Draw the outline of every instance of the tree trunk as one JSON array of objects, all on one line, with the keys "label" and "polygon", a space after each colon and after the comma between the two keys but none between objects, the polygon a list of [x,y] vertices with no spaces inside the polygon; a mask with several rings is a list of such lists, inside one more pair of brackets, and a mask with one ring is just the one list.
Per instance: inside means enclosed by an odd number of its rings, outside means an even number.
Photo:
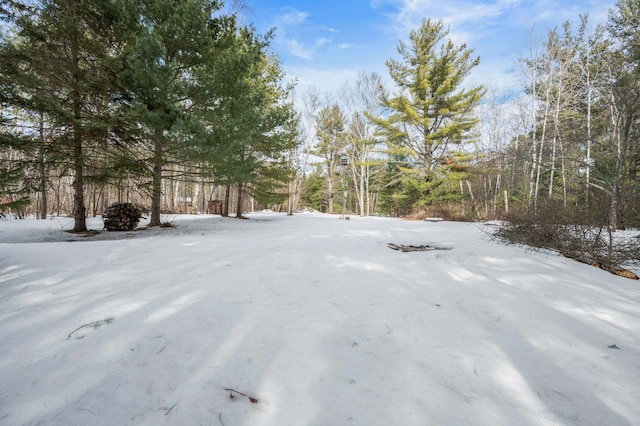
[{"label": "tree trunk", "polygon": [[192,184],[191,211],[193,213],[198,213],[199,211],[199,202],[198,202],[200,198],[200,184],[197,182],[193,182]]},{"label": "tree trunk", "polygon": [[472,189],[471,184],[469,180],[465,180],[465,182],[468,188],[471,200],[471,207],[473,212],[476,213],[477,217],[480,218],[481,216],[476,204],[476,200],[473,193]]},{"label": "tree trunk", "polygon": [[367,165],[367,174],[365,179],[365,183],[366,211],[366,215],[368,216],[372,214],[373,212],[371,208],[371,198],[372,194],[370,192],[370,184],[369,186],[370,178],[370,169]]},{"label": "tree trunk", "polygon": [[56,207],[55,210],[56,216],[60,217],[62,197],[61,196],[61,181],[62,180],[58,179],[57,184],[57,186],[55,194],[55,203]]},{"label": "tree trunk", "polygon": [[242,218],[243,210],[243,199],[244,183],[240,182],[237,186],[238,193],[237,200],[236,214],[236,218]]},{"label": "tree trunk", "polygon": [[42,219],[46,219],[47,217],[48,206],[47,203],[47,174],[45,154],[45,147],[44,124],[44,117],[42,113],[40,115],[39,131],[40,141],[39,156],[38,161],[39,163],[41,200],[39,218]]},{"label": "tree trunk", "polygon": [[79,120],[74,125],[74,170],[75,174],[73,183],[74,195],[74,225],[73,232],[84,232],[87,230],[86,223],[86,210],[84,202],[83,150],[82,137],[79,131]]},{"label": "tree trunk", "polygon": [[505,188],[504,193],[504,199],[505,213],[509,213],[508,194],[508,192]]},{"label": "tree trunk", "polygon": [[585,179],[586,183],[585,192],[585,202],[588,208],[589,204],[589,198],[591,174],[591,156],[592,134],[592,88],[590,80],[588,79],[587,111],[587,134],[586,167]]},{"label": "tree trunk", "polygon": [[553,192],[555,175],[556,168],[557,146],[560,135],[559,125],[560,103],[560,94],[562,90],[562,86],[560,86],[558,92],[556,99],[556,105],[554,117],[554,134],[552,140],[552,154],[549,182],[548,197],[550,201],[553,196]]},{"label": "tree trunk", "polygon": [[537,139],[537,87],[538,83],[537,78],[537,71],[538,67],[537,56],[534,65],[532,87],[533,108],[532,109],[532,129],[531,133],[532,135],[531,158],[531,167],[529,179],[528,209],[531,209],[533,201],[534,179],[536,167]]},{"label": "tree trunk", "polygon": [[332,173],[331,167],[328,174],[327,185],[327,189],[329,194],[328,199],[328,213],[333,215],[334,211],[333,207],[334,199],[334,189]]},{"label": "tree trunk", "polygon": [[[87,230],[86,223],[86,210],[84,202],[84,162],[82,126],[81,122],[82,118],[81,109],[81,94],[76,90],[72,93],[74,115],[73,128],[73,134],[74,170],[75,174],[73,183],[74,197],[74,225],[73,232],[84,232]],[[71,43],[74,78],[77,82],[80,78],[78,50],[77,43]]]},{"label": "tree trunk", "polygon": [[567,181],[566,168],[566,164],[564,152],[562,153],[561,166],[561,175],[562,179],[563,195],[563,206],[567,208],[568,200],[568,188]]},{"label": "tree trunk", "polygon": [[224,202],[223,202],[221,215],[224,217],[228,217],[229,215],[230,195],[231,190],[231,186],[228,182],[225,189]]},{"label": "tree trunk", "polygon": [[493,213],[494,219],[497,215],[498,201],[502,186],[501,174],[496,175],[496,184],[494,194],[493,209]]},{"label": "tree trunk", "polygon": [[358,200],[360,212],[360,216],[367,216],[367,212],[365,209],[365,198],[366,194],[365,187],[365,180],[366,166],[362,165],[361,164],[360,169],[359,184],[357,185],[358,191]]},{"label": "tree trunk", "polygon": [[616,168],[615,173],[611,187],[611,200],[609,214],[609,232],[613,232],[617,230],[618,222],[618,214],[620,190],[620,185],[624,161],[623,138],[620,122],[620,112],[617,105],[615,95],[612,89],[611,94],[611,104],[610,108],[613,127],[613,134],[616,144],[615,148],[616,156]]},{"label": "tree trunk", "polygon": [[537,210],[537,205],[539,189],[540,180],[542,169],[543,155],[543,151],[545,143],[547,122],[548,122],[549,109],[550,97],[551,85],[552,84],[548,83],[548,87],[546,93],[546,101],[545,112],[542,125],[542,131],[539,143],[539,148],[537,158],[535,162],[536,175],[534,188],[533,189],[533,201],[534,209]]},{"label": "tree trunk", "polygon": [[163,153],[162,142],[157,139],[162,137],[161,130],[157,130],[155,135],[156,139],[154,143],[153,171],[152,192],[151,218],[150,221],[149,226],[160,226],[161,222],[161,208],[162,186]]},{"label": "tree trunk", "polygon": [[299,179],[297,176],[289,182],[289,194],[287,202],[287,212],[286,210],[287,215],[292,215],[295,210],[297,206],[299,189]]}]

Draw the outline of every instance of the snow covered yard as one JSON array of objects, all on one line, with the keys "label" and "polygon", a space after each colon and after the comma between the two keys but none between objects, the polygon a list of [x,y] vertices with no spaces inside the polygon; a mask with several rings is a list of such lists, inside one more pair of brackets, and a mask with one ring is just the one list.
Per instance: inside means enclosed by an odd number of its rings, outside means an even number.
[{"label": "snow covered yard", "polygon": [[[73,226],[70,218],[41,221],[0,221],[0,425],[7,425],[446,425],[639,425],[640,416],[640,284],[558,256],[497,244],[476,223],[416,222],[379,218],[352,218],[348,221],[325,215],[257,213],[245,221],[209,216],[172,216],[173,228],[80,237],[62,231]],[[402,253],[388,248],[386,243],[443,245],[451,250]],[[101,220],[95,220],[90,227],[101,229]]]}]

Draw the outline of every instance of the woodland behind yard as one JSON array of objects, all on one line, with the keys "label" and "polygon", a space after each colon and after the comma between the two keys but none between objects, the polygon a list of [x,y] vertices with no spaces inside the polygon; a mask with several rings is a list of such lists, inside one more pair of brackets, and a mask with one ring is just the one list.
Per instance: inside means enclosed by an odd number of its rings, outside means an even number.
[{"label": "woodland behind yard", "polygon": [[305,207],[331,213],[431,216],[468,220],[500,218],[552,209],[572,212],[577,221],[616,229],[639,225],[640,33],[636,30],[640,14],[637,1],[619,0],[605,25],[593,28],[585,14],[576,22],[564,22],[547,34],[544,42],[529,47],[529,55],[518,60],[524,83],[519,93],[498,94],[485,87],[468,87],[464,80],[480,60],[467,45],[454,45],[443,22],[426,19],[398,47],[397,56],[387,61],[392,87],[384,87],[380,75],[364,72],[334,97],[308,90],[297,109],[279,60],[269,46],[274,34],[259,35],[252,26],[243,25],[232,7],[208,0],[187,0],[177,3],[167,0],[47,0],[37,3],[12,0],[1,5],[0,78],[0,209],[16,215],[74,215],[76,231],[86,230],[86,215],[100,215],[112,202],[131,202],[151,212],[151,226],[159,224],[161,211],[235,213],[264,208],[294,210]]}]

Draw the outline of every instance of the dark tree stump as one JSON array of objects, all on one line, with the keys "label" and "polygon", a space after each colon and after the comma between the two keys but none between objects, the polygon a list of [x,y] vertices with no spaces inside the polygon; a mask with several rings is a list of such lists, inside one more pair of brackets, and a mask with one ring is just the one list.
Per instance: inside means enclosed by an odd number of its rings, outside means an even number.
[{"label": "dark tree stump", "polygon": [[103,214],[104,226],[107,231],[132,231],[136,229],[142,215],[141,210],[130,203],[114,203],[107,208]]}]

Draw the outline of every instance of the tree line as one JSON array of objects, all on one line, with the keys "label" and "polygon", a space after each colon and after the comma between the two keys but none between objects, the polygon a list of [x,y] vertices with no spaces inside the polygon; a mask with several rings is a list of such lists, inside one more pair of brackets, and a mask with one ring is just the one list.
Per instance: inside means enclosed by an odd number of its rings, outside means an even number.
[{"label": "tree line", "polygon": [[[573,210],[574,220],[605,221],[612,229],[639,225],[640,200],[638,190],[640,89],[639,82],[640,37],[637,28],[640,12],[637,1],[621,0],[610,12],[607,24],[591,26],[588,15],[580,15],[578,22],[565,22],[548,32],[542,42],[531,42],[528,55],[518,60],[523,86],[514,93],[501,93],[481,87],[470,87],[462,81],[480,61],[466,45],[453,45],[441,21],[426,20],[410,34],[409,41],[398,45],[398,58],[386,62],[394,88],[385,89],[379,76],[364,73],[332,101],[317,102],[319,95],[309,96],[305,105],[310,119],[302,120],[318,140],[311,151],[321,156],[315,171],[306,176],[307,184],[301,195],[302,202],[325,212],[342,208],[331,198],[343,194],[343,181],[335,153],[345,154],[354,160],[345,169],[350,211],[417,217],[432,215],[470,220],[504,218],[515,213],[531,214],[548,208]],[[377,100],[353,110],[354,98]]]},{"label": "tree line", "polygon": [[[509,206],[535,212],[543,205],[575,212],[576,218],[606,223],[612,230],[640,224],[638,189],[640,97],[640,40],[637,30],[640,9],[637,1],[620,0],[610,12],[608,24],[591,27],[588,15],[582,15],[577,23],[568,21],[550,31],[542,43],[531,46],[529,55],[519,60],[525,84],[524,94],[510,103],[488,102],[483,109],[485,130],[488,135],[477,148],[481,175],[476,187],[485,211],[508,211]],[[507,113],[507,104],[512,113]]]},{"label": "tree line", "polygon": [[297,113],[290,100],[293,86],[286,84],[278,58],[268,49],[272,34],[258,35],[253,27],[239,25],[236,13],[225,11],[223,3],[209,0],[165,0],[47,1],[33,7],[30,2],[12,1],[3,9],[2,64],[0,75],[2,113],[2,194],[5,209],[38,199],[41,216],[47,213],[46,194],[55,182],[71,182],[77,231],[83,228],[86,201],[133,192],[148,195],[153,224],[159,224],[160,210],[186,201],[187,193],[203,201],[222,197],[228,207],[232,193],[240,216],[248,199],[260,206],[285,206],[289,213],[304,206],[331,213],[437,216],[462,219],[504,218],[515,212],[532,214],[550,207],[575,211],[576,220],[606,221],[611,229],[637,225],[640,206],[639,180],[640,42],[637,28],[640,12],[637,0],[619,0],[606,24],[591,27],[587,14],[551,30],[541,43],[531,43],[529,54],[519,60],[523,86],[517,93],[498,94],[481,86],[469,87],[466,79],[480,60],[470,47],[453,43],[444,22],[426,19],[398,47],[397,56],[386,63],[393,86],[386,88],[380,75],[363,72],[337,94],[304,93]]},{"label": "tree line", "polygon": [[285,83],[279,60],[268,47],[272,34],[260,35],[250,26],[240,25],[236,13],[226,11],[222,2],[207,0],[45,0],[38,3],[14,0],[3,7],[2,41],[0,47],[0,76],[2,115],[0,141],[2,148],[2,207],[16,209],[32,203],[33,194],[39,194],[39,215],[45,218],[49,209],[47,196],[53,182],[64,182],[72,188],[71,211],[75,220],[74,232],[86,231],[88,188],[94,193],[116,188],[120,199],[124,190],[144,194],[151,213],[151,226],[159,225],[164,182],[168,180],[209,183],[226,188],[227,206],[232,185],[235,189],[238,216],[242,215],[244,193],[266,200],[277,195],[279,182],[289,181],[291,170],[286,153],[296,145],[296,116],[289,98],[290,86]]}]

